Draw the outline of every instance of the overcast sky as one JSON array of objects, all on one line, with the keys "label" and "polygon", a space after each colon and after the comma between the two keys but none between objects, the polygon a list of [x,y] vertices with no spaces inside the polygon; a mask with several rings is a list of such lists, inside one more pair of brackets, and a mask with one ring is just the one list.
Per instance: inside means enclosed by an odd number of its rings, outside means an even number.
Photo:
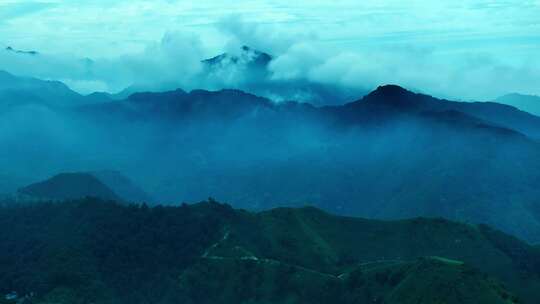
[{"label": "overcast sky", "polygon": [[[193,63],[203,58],[246,44],[278,56],[272,67],[277,77],[289,78],[302,77],[321,82],[330,82],[349,87],[360,86],[372,87],[384,83],[395,83],[439,96],[464,99],[490,99],[505,93],[516,92],[540,95],[540,0],[462,1],[376,1],[372,0],[296,1],[229,1],[215,0],[197,1],[153,0],[149,1],[133,0],[68,0],[62,1],[0,0],[0,45],[26,50],[35,50],[48,56],[46,62],[29,62],[0,55],[0,68],[18,74],[60,79],[80,91],[104,90],[114,91],[131,82],[144,82],[144,69],[148,68],[149,79],[162,72],[164,81],[198,70]],[[71,64],[87,57],[100,63],[100,68],[90,74]],[[105,75],[117,71],[119,80]]]}]

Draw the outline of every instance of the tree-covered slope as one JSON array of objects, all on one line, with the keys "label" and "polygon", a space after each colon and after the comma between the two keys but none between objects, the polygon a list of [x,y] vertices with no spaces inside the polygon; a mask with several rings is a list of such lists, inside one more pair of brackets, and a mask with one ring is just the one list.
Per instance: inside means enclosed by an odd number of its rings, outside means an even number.
[{"label": "tree-covered slope", "polygon": [[[241,211],[212,201],[189,206],[167,207],[125,206],[93,199],[87,200],[0,207],[0,293],[7,294],[15,291],[19,296],[30,295],[31,303],[168,303],[205,303],[286,303],[355,303],[368,299],[377,299],[386,303],[482,303],[512,303],[514,293],[525,303],[533,303],[538,297],[539,253],[529,245],[487,227],[466,225],[437,219],[422,219],[387,222],[333,216],[313,208],[295,209],[278,209],[261,213]],[[507,289],[495,281],[503,282]]]},{"label": "tree-covered slope", "polygon": [[191,304],[232,303],[294,303],[317,304],[330,303],[351,304],[355,303],[422,304],[444,303],[451,304],[476,303],[491,304],[503,304],[518,303],[518,299],[507,291],[501,284],[465,265],[436,257],[427,257],[409,262],[378,263],[360,266],[350,272],[339,276],[335,276],[275,261],[244,259],[226,259],[204,260],[187,269],[182,275],[180,280],[181,302]]}]

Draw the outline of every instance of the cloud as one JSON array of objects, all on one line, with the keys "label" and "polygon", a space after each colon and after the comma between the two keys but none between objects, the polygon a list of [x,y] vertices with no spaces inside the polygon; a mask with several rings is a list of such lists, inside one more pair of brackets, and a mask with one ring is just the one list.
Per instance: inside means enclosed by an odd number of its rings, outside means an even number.
[{"label": "cloud", "polygon": [[[126,85],[135,84],[155,86],[165,83],[175,83],[179,86],[190,88],[193,84],[191,82],[193,77],[200,72],[203,51],[203,47],[198,37],[194,35],[181,32],[168,32],[163,37],[159,43],[152,44],[147,47],[143,53],[123,56],[109,60],[97,61],[95,71],[103,76],[116,73],[121,82],[117,83],[115,87],[121,87]],[[110,77],[107,81],[114,81]]]},{"label": "cloud", "polygon": [[[497,13],[500,17],[508,15],[505,11],[511,10],[513,14],[521,14],[529,20],[530,11],[538,11],[538,6],[532,5],[513,7],[508,3],[497,3],[486,2],[460,6],[450,6],[443,4],[429,4],[421,2],[410,8],[397,6],[387,10],[391,5],[368,9],[371,15],[380,17],[360,21],[353,18],[336,25],[344,27],[344,33],[348,33],[354,23],[359,25],[358,31],[367,33],[364,37],[358,36],[354,40],[328,38],[307,26],[305,32],[296,32],[294,24],[284,23],[267,24],[254,22],[237,15],[224,18],[218,25],[222,33],[229,37],[227,51],[232,52],[245,44],[276,55],[270,66],[273,80],[287,81],[302,80],[360,91],[372,89],[379,85],[393,83],[446,98],[466,100],[487,100],[515,91],[539,95],[538,87],[534,83],[540,74],[540,57],[528,54],[527,47],[535,37],[507,37],[505,32],[516,25],[506,24],[504,31],[501,25],[491,27],[488,36],[486,24],[493,22],[489,16],[485,16],[483,24],[474,18]],[[383,21],[390,17],[397,21],[390,26],[401,26],[402,30],[389,30],[389,26],[373,27],[374,23]],[[450,16],[450,12],[460,13],[464,22],[452,31],[450,24],[456,22],[456,16]],[[437,10],[449,19],[439,18],[428,20],[421,15],[428,15]],[[334,41],[338,43],[355,44],[355,47],[336,48]],[[362,27],[367,22],[372,32],[366,32]],[[428,22],[434,29],[419,25]],[[509,44],[503,48],[493,46],[500,46],[504,41]],[[337,14],[331,7],[327,14]],[[497,27],[502,34],[492,33]],[[359,6],[344,1],[344,5]],[[340,37],[338,29],[333,37]],[[523,57],[518,56],[518,52],[524,52]],[[419,8],[416,13],[412,8]]]},{"label": "cloud", "polygon": [[195,86],[217,88],[224,86],[236,87],[245,80],[240,71],[229,70],[211,79],[211,83],[200,83],[195,75],[200,68],[199,60],[226,51],[235,54],[243,44],[276,55],[272,64],[273,80],[280,81],[299,79],[349,88],[370,88],[383,83],[395,83],[446,97],[468,99],[487,99],[510,92],[540,94],[540,90],[534,80],[539,74],[540,59],[536,50],[539,40],[540,24],[538,20],[540,5],[537,1],[472,1],[452,2],[412,1],[406,5],[398,1],[303,1],[292,3],[276,1],[253,2],[240,0],[233,3],[221,0],[200,3],[161,0],[149,1],[26,1],[19,0],[0,3],[0,16],[7,20],[0,28],[1,42],[19,49],[40,51],[42,60],[8,56],[0,51],[0,68],[18,74],[61,80],[80,91],[87,92],[94,90],[117,91],[134,83],[159,87],[161,82],[190,88]]},{"label": "cloud", "polygon": [[180,32],[168,32],[162,37],[161,41],[149,44],[143,52],[110,58],[99,58],[95,59],[81,58],[68,54],[41,54],[37,56],[31,56],[5,51],[0,51],[0,68],[17,75],[59,80],[64,82],[81,93],[90,93],[96,91],[102,91],[117,92],[129,86],[134,85],[157,88],[165,84],[174,87],[182,87],[189,88],[195,85],[192,81],[194,76],[201,71],[202,45],[197,36]]},{"label": "cloud", "polygon": [[290,28],[281,24],[262,24],[256,21],[251,21],[240,15],[231,15],[223,18],[216,24],[217,28],[229,39],[225,48],[227,52],[232,53],[238,52],[241,46],[247,45],[253,48],[274,54],[279,54],[284,52],[292,46],[302,41],[314,39],[317,35],[312,32],[303,30],[299,32],[291,31]]},{"label": "cloud", "polygon": [[6,22],[12,19],[19,18],[38,12],[44,10],[54,7],[56,4],[49,2],[39,2],[35,1],[19,2],[12,2],[8,1],[5,3],[0,3],[0,23]]},{"label": "cloud", "polygon": [[272,61],[269,68],[273,74],[273,79],[284,80],[288,80],[292,79],[305,78],[310,70],[314,67],[324,62],[324,58],[322,55],[313,44],[306,42],[301,42],[293,45],[284,53],[280,55]]},{"label": "cloud", "polygon": [[531,94],[539,94],[535,83],[540,76],[540,60],[532,59],[519,63],[510,63],[489,52],[468,52],[449,55],[443,48],[427,48],[395,45],[391,46],[370,47],[357,51],[322,51],[320,43],[315,41],[310,43],[304,42],[293,46],[286,52],[277,58],[270,66],[275,78],[292,80],[297,79],[306,79],[313,82],[341,87],[345,89],[369,90],[384,84],[397,84],[407,88],[435,95],[439,97],[464,100],[490,100],[507,93],[516,91]]}]

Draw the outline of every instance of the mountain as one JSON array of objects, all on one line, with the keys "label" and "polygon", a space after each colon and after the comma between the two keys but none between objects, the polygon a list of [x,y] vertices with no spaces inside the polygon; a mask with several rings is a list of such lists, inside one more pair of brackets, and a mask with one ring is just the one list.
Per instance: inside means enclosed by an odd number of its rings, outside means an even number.
[{"label": "mountain", "polygon": [[[540,210],[536,199],[540,194],[537,186],[540,176],[539,144],[519,127],[515,127],[499,117],[517,117],[524,115],[534,122],[537,118],[511,107],[488,103],[469,104],[436,99],[430,96],[414,93],[397,86],[383,86],[357,101],[341,106],[317,107],[302,103],[278,103],[236,90],[206,91],[200,90],[134,94],[127,100],[77,108],[77,115],[103,127],[107,133],[117,129],[125,146],[141,146],[144,152],[123,158],[152,159],[151,163],[137,161],[138,167],[128,170],[129,175],[148,181],[146,188],[157,194],[156,200],[164,202],[199,201],[209,194],[234,203],[235,207],[259,210],[282,206],[299,206],[307,203],[335,213],[373,218],[394,219],[422,216],[438,216],[476,223],[486,223],[533,242],[540,240]],[[492,120],[477,114],[479,108],[481,113],[500,112]],[[508,217],[508,209],[512,210],[512,217]],[[516,218],[521,224],[515,226]]]},{"label": "mountain", "polygon": [[4,270],[0,280],[0,292],[29,296],[30,303],[145,303],[149,301],[158,303],[401,303],[536,303],[540,282],[540,252],[521,241],[485,226],[462,224],[445,220],[422,218],[398,221],[380,221],[334,216],[313,208],[279,209],[258,213],[236,210],[211,200],[200,204],[169,207],[125,206],[93,199],[61,203],[24,205],[0,208],[0,267]]},{"label": "mountain", "polygon": [[208,69],[208,72],[216,72],[223,69],[227,69],[232,67],[244,69],[251,75],[256,74],[260,77],[264,77],[268,71],[267,68],[273,58],[268,54],[243,45],[237,54],[224,53],[220,55],[202,61],[203,65]]},{"label": "mountain", "polygon": [[[96,102],[95,96],[87,97],[81,95],[75,92],[63,83],[59,81],[49,81],[33,78],[16,76],[5,71],[0,71],[0,107],[11,107],[31,104],[36,105],[54,107],[71,107]],[[101,102],[107,99],[100,99]]]},{"label": "mountain", "polygon": [[379,86],[377,89],[358,101],[350,103],[342,107],[334,107],[334,111],[349,112],[341,114],[350,119],[364,118],[361,112],[369,119],[377,119],[377,117],[369,117],[369,115],[374,115],[388,113],[411,114],[426,112],[436,112],[457,111],[485,121],[493,125],[520,132],[532,138],[536,139],[540,139],[540,117],[521,111],[511,106],[490,102],[460,102],[438,99],[428,95],[415,93],[395,85]]},{"label": "mountain", "polygon": [[87,197],[95,197],[108,200],[137,203],[152,203],[156,201],[130,179],[117,171],[107,170],[80,173],[62,173],[41,182],[35,183],[19,189],[19,194],[42,200],[52,199],[57,200],[61,200],[78,199]]},{"label": "mountain", "polygon": [[[0,152],[0,166],[23,176],[49,176],[56,172],[121,168],[124,174],[137,181],[156,201],[171,203],[201,200],[210,195],[232,202],[235,207],[261,211],[275,207],[312,205],[334,213],[381,219],[399,219],[417,216],[437,216],[473,223],[485,223],[534,243],[540,241],[540,208],[538,204],[540,173],[539,144],[534,136],[537,117],[508,106],[491,103],[467,103],[442,100],[423,94],[418,94],[397,86],[382,86],[361,99],[344,105],[319,107],[304,103],[292,102],[275,103],[266,98],[236,90],[207,91],[203,90],[136,93],[124,100],[88,104],[38,116],[23,111],[0,121],[6,132],[0,133],[1,145],[11,148]],[[120,197],[119,190],[109,186]]]},{"label": "mountain", "polygon": [[117,171],[105,170],[99,171],[90,172],[88,173],[96,178],[113,191],[123,200],[128,202],[143,203],[152,203],[156,201],[153,198],[130,179],[124,175]]},{"label": "mountain", "polygon": [[273,103],[269,100],[236,90],[223,90],[216,92],[201,90],[194,90],[188,93],[180,89],[174,91],[155,93],[146,92],[132,94],[127,100],[83,106],[78,111],[91,116],[110,118],[114,120],[125,119],[146,120],[164,122],[170,121],[177,122],[184,120],[211,119],[227,121],[241,117],[257,109],[267,108],[272,109]]},{"label": "mountain", "polygon": [[101,93],[106,95],[111,100],[121,100],[128,99],[131,95],[139,93],[158,93],[165,92],[173,90],[178,90],[179,84],[175,82],[163,82],[165,83],[153,84],[135,84],[131,85],[116,93],[112,94],[106,93]]},{"label": "mountain", "polygon": [[[472,303],[499,304],[518,303],[518,300],[499,283],[486,277],[461,263],[435,257],[427,257],[416,261],[406,262],[377,263],[371,267],[359,267],[341,276],[334,276],[277,262],[261,262],[250,259],[205,261],[183,274],[181,285],[186,296],[183,303],[319,303],[415,303]],[[241,275],[243,280],[239,280],[230,274]]]},{"label": "mountain", "polygon": [[36,51],[27,51],[19,50],[15,49],[10,46],[7,46],[5,50],[9,52],[12,52],[18,54],[28,55],[35,56],[40,54]]},{"label": "mountain", "polygon": [[[488,102],[459,102],[437,99],[428,95],[414,93],[398,86],[392,85],[380,87],[360,100],[340,106],[324,106],[317,109],[321,117],[325,119],[335,116],[338,124],[354,124],[365,123],[369,120],[377,121],[381,118],[395,118],[387,114],[412,115],[422,114],[427,116],[434,115],[453,115],[461,113],[467,115],[478,124],[495,128],[517,131],[535,139],[540,132],[540,118],[506,105]],[[150,92],[133,94],[122,103],[112,102],[99,105],[91,104],[85,108],[90,111],[95,109],[105,112],[109,111],[140,112],[132,114],[138,115],[143,111],[145,116],[151,114],[156,117],[162,115],[178,119],[178,115],[198,115],[197,110],[218,113],[233,108],[240,110],[245,109],[249,111],[255,108],[277,110],[289,108],[297,102],[275,103],[267,99],[237,90],[221,90],[217,91],[195,90],[189,93],[179,89],[174,91],[155,93]],[[302,109],[310,109],[309,103]],[[206,108],[198,109],[203,104]],[[153,108],[143,108],[143,105]]]},{"label": "mountain", "polygon": [[[537,239],[538,219],[534,198],[538,194],[533,182],[538,179],[530,168],[538,166],[538,145],[517,132],[499,125],[456,110],[447,110],[449,105],[460,105],[412,93],[396,87],[399,100],[392,100],[392,93],[382,87],[360,101],[343,106],[318,108],[295,104],[278,104],[240,91],[147,93],[136,95],[124,102],[91,106],[93,118],[106,115],[100,122],[113,121],[117,124],[126,115],[131,122],[138,121],[158,125],[166,120],[166,129],[159,127],[153,137],[153,146],[164,148],[173,136],[182,136],[181,152],[171,152],[170,159],[181,165],[182,170],[170,173],[170,180],[176,180],[170,196],[162,196],[162,202],[177,199],[195,200],[208,193],[234,202],[239,207],[261,209],[274,207],[281,202],[285,205],[310,203],[333,212],[380,218],[401,218],[420,215],[445,217],[476,222],[486,222],[530,240]],[[503,205],[512,204],[516,218],[522,218],[523,230],[509,221]],[[343,135],[351,136],[357,128],[361,130],[353,141]],[[156,192],[163,194],[170,191],[159,186]],[[261,192],[268,193],[263,199],[256,194]],[[238,160],[233,151],[242,151]],[[145,169],[142,165],[138,167],[139,173]],[[317,145],[310,147],[308,139]],[[471,164],[477,169],[469,172]]]},{"label": "mountain", "polygon": [[[438,257],[428,257],[412,263],[389,263],[389,265],[374,265],[359,270],[362,274],[367,273],[367,282],[377,282],[373,285],[382,285],[382,291],[379,299],[383,298],[385,303],[464,303],[468,301],[476,303],[518,303],[517,298],[512,295],[499,283],[466,266],[462,262]],[[453,286],[452,292],[440,294],[449,286]],[[356,273],[352,273],[350,277],[356,279]],[[424,291],[419,294],[419,290]]]},{"label": "mountain", "polygon": [[91,174],[83,173],[61,173],[47,180],[29,185],[18,190],[18,192],[23,195],[36,199],[43,200],[63,200],[78,199],[86,197],[96,197],[106,200],[121,201],[121,198],[114,193],[111,189]]},{"label": "mountain", "polygon": [[495,100],[496,102],[513,106],[523,111],[525,111],[535,115],[540,116],[540,96],[528,95],[514,93],[512,94],[508,94],[500,97]]},{"label": "mountain", "polygon": [[271,66],[272,61],[275,57],[267,53],[243,45],[239,50],[219,55],[202,61],[203,69],[198,81],[204,88],[234,88],[277,101],[296,101],[307,102],[318,105],[342,104],[358,96],[366,94],[366,89],[346,89],[334,85],[317,83],[303,78],[282,80],[275,78]]},{"label": "mountain", "polygon": [[85,96],[87,103],[91,104],[96,103],[109,102],[114,100],[114,96],[108,93],[102,92],[95,92]]}]

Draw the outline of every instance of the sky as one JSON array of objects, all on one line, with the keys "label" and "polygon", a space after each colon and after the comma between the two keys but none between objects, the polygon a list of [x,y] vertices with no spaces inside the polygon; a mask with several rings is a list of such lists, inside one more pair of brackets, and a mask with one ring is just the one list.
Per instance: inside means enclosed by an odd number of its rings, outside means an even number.
[{"label": "sky", "polygon": [[373,88],[381,84],[392,83],[441,97],[464,100],[488,100],[510,92],[540,95],[540,0],[522,0],[480,1],[465,0],[443,1],[377,1],[371,0],[299,1],[246,1],[121,0],[67,1],[0,0],[0,46],[41,52],[39,58],[31,58],[0,51],[0,68],[18,75],[61,80],[79,92],[105,91],[114,92],[135,83],[151,85],[160,82],[175,82],[187,88],[197,87],[190,76],[200,71],[199,61],[225,51],[234,52],[241,45],[248,45],[276,56],[270,67],[276,79],[302,79],[349,88],[360,87]]}]

